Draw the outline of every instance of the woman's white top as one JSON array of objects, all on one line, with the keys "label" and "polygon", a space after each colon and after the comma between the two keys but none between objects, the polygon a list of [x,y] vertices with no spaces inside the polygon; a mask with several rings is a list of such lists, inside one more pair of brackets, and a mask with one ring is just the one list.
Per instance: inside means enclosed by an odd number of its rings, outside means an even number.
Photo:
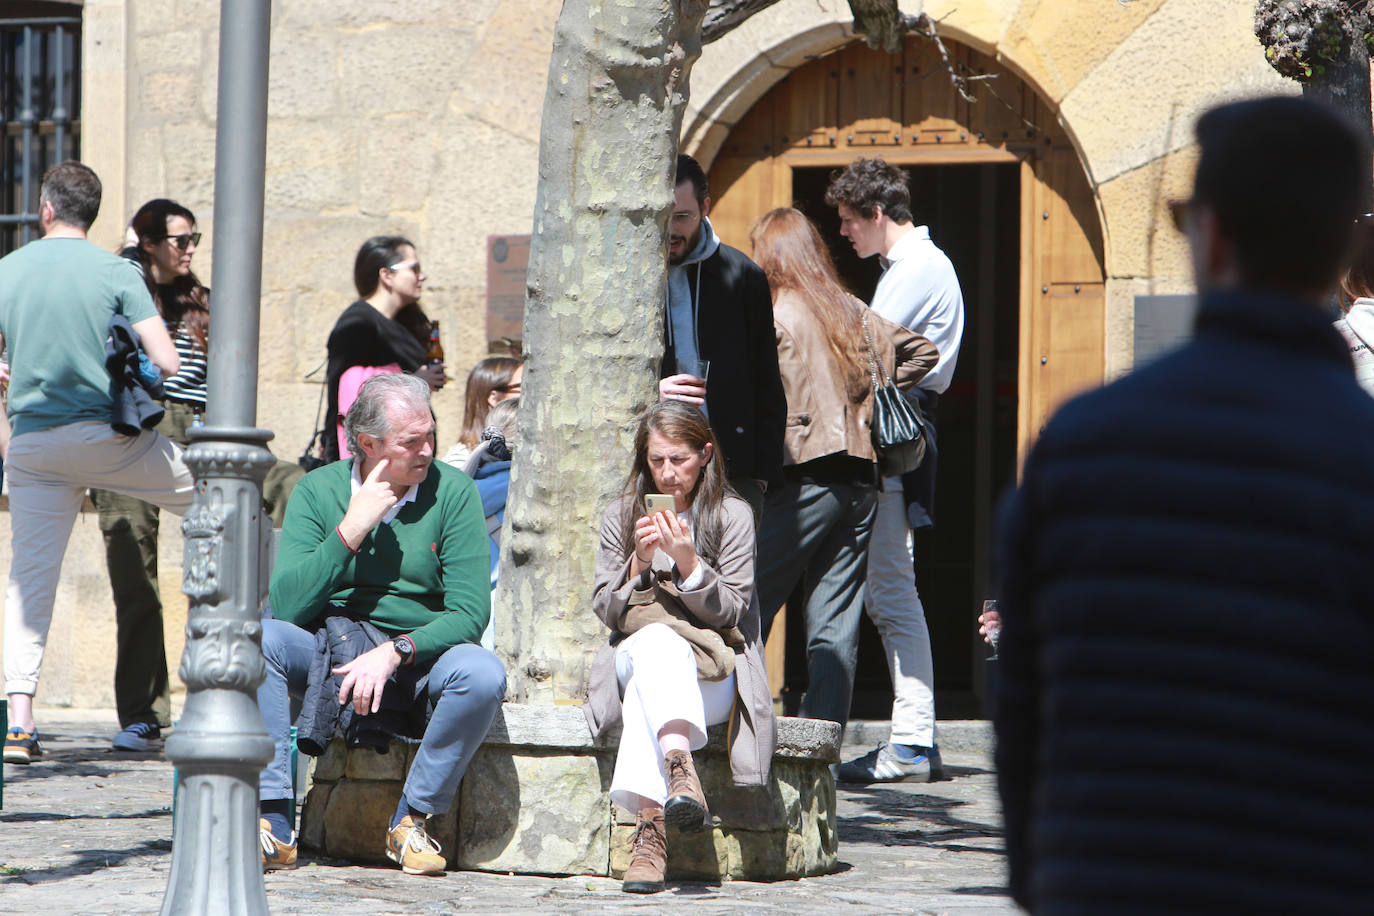
[{"label": "woman's white top", "polygon": [[1374,343],[1374,299],[1358,298],[1352,305],[1348,313],[1333,323],[1335,327],[1349,344],[1357,381],[1369,394],[1374,395],[1374,350],[1370,350]]}]

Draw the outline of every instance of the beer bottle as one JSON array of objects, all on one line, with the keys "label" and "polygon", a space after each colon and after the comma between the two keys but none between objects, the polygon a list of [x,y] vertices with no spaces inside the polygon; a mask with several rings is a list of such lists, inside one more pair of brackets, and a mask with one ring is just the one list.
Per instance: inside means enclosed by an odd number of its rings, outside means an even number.
[{"label": "beer bottle", "polygon": [[426,362],[430,365],[436,365],[444,363],[444,352],[440,338],[439,322],[436,320],[431,322],[428,347],[426,355]]}]

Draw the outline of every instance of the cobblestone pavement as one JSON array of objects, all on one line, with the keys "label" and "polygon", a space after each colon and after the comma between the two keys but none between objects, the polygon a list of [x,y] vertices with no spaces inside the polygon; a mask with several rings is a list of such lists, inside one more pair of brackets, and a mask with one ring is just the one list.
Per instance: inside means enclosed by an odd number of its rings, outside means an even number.
[{"label": "cobblestone pavement", "polygon": [[[615,880],[583,877],[557,878],[453,872],[439,878],[409,877],[392,868],[350,865],[303,856],[302,868],[265,876],[269,907],[274,914],[352,914],[593,913],[647,909],[698,914],[802,914],[927,913],[972,914],[1017,912],[1005,894],[1002,844],[993,774],[986,755],[966,752],[944,755],[950,779],[936,783],[840,788],[840,873],[823,877],[774,883],[730,882],[718,885],[683,883],[655,896],[624,895]],[[158,755],[116,754],[108,744],[116,728],[112,714],[95,711],[69,711],[41,718],[45,757],[27,767],[6,766],[0,825],[0,911],[27,914],[145,914],[159,911],[171,861],[172,766]]]}]

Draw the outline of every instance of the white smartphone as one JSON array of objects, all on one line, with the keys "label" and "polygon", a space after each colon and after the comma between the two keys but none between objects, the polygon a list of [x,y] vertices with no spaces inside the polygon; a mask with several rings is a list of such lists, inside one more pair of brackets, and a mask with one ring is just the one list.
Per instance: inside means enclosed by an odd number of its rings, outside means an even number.
[{"label": "white smartphone", "polygon": [[646,511],[651,516],[661,511],[666,511],[670,513],[675,513],[675,497],[667,494],[646,494],[645,499]]}]

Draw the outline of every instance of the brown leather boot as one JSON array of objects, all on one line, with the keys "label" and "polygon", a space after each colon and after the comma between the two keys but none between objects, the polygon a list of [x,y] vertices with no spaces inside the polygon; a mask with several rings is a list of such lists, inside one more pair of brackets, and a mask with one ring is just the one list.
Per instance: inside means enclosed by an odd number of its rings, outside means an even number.
[{"label": "brown leather boot", "polygon": [[704,795],[690,752],[684,751],[670,751],[665,754],[665,765],[668,775],[668,798],[664,806],[664,816],[667,823],[683,833],[692,833],[702,831],[709,824],[709,815]]},{"label": "brown leather boot", "polygon": [[622,890],[629,893],[656,893],[665,890],[666,852],[666,839],[663,808],[644,808],[639,811],[636,829],[632,839],[630,862],[623,879]]}]

